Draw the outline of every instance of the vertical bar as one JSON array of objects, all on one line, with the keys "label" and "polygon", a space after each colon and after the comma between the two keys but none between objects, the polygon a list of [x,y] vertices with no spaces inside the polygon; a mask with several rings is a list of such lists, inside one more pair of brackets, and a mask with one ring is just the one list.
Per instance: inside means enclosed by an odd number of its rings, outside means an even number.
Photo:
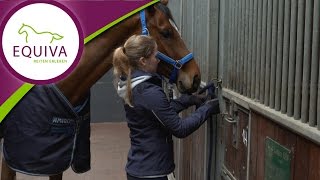
[{"label": "vertical bar", "polygon": [[233,64],[234,56],[234,50],[233,52],[234,44],[234,0],[230,0],[230,6],[229,4],[231,21],[230,36],[230,48],[229,52],[230,52],[229,66],[230,71],[228,72],[229,76],[230,89],[234,90],[234,62]]},{"label": "vertical bar", "polygon": [[[197,42],[199,46],[196,48],[203,47],[198,51],[200,51],[204,59],[206,59],[206,64],[205,62],[204,67],[206,67],[208,80],[213,79],[218,77],[219,73],[219,67],[223,67],[219,65],[219,59],[222,61],[219,57],[219,42],[218,44],[220,38],[223,38],[224,33],[221,33],[221,35],[219,38],[219,17],[220,5],[219,0],[207,0],[202,2],[200,0],[196,5],[198,10],[196,11],[199,17],[198,22],[200,25],[200,27],[198,23],[198,28],[195,28],[195,33],[198,40]],[[221,57],[224,57],[223,53]],[[223,28],[223,26],[220,27]],[[223,64],[225,63],[220,63]]]},{"label": "vertical bar", "polygon": [[244,78],[243,73],[244,75],[244,49],[243,51],[244,43],[244,11],[244,0],[239,0],[240,2],[239,8],[240,12],[240,36],[239,51],[240,68],[239,75],[239,93],[243,95],[243,90]]},{"label": "vertical bar", "polygon": [[238,13],[239,15],[238,19],[239,17],[238,36],[238,63],[239,61],[238,68],[238,93],[241,94],[242,94],[242,85],[243,87],[242,80],[242,70],[243,72],[242,65],[242,59],[243,61],[242,52],[242,45],[243,47],[242,40],[242,30],[243,26],[242,24],[243,20],[242,15],[242,0],[238,0],[239,2],[238,8],[239,12]]},{"label": "vertical bar", "polygon": [[241,93],[240,89],[241,89],[240,79],[241,63],[241,55],[240,57],[241,49],[241,4],[239,0],[237,2],[237,37],[237,65],[236,63],[237,71],[237,76],[236,74],[237,82],[237,92],[240,93]]},{"label": "vertical bar", "polygon": [[263,5],[262,1],[258,0],[257,0],[258,2],[258,12],[257,10],[258,15],[257,22],[258,20],[257,37],[257,50],[256,48],[257,53],[256,60],[257,58],[256,69],[256,81],[255,96],[257,100],[259,100],[260,86],[260,77],[261,73],[260,69],[261,61],[261,48],[262,30],[262,17]]},{"label": "vertical bar", "polygon": [[270,98],[270,103],[269,107],[274,109],[275,105],[275,96],[276,72],[277,54],[277,40],[278,31],[277,33],[278,25],[278,6],[279,0],[273,0],[273,4],[272,27],[272,34],[271,41],[272,39],[271,52],[271,65],[270,84],[270,93],[269,100]]},{"label": "vertical bar", "polygon": [[233,33],[233,73],[232,71],[233,75],[233,89],[236,93],[236,82],[237,72],[236,74],[237,68],[237,64],[235,63],[237,63],[236,59],[237,53],[236,55],[237,42],[236,44],[237,36],[237,11],[236,7],[237,9],[237,4],[236,0],[233,0],[233,22],[234,26]]},{"label": "vertical bar", "polygon": [[241,49],[242,68],[241,79],[242,77],[241,86],[242,93],[245,97],[246,87],[246,75],[245,77],[246,71],[246,61],[245,57],[246,51],[246,38],[245,34],[246,24],[246,17],[245,15],[246,11],[245,4],[246,0],[242,0],[242,8],[241,6],[242,12],[242,33],[241,37],[242,39],[241,44],[242,42]]},{"label": "vertical bar", "polygon": [[244,95],[245,81],[244,75],[245,71],[245,65],[244,67],[245,61],[244,57],[245,53],[244,49],[245,45],[245,4],[245,0],[240,0],[241,2],[241,33],[241,44],[240,48],[241,60],[241,66],[240,83],[240,91],[242,95]]},{"label": "vertical bar", "polygon": [[[218,72],[218,77],[223,79],[224,83],[225,81],[224,85],[228,86],[228,76],[227,72],[228,56],[227,50],[228,52],[230,42],[229,35],[229,26],[230,22],[228,10],[226,5],[229,5],[228,0],[226,1],[220,2],[219,13],[220,14],[219,19],[219,47],[218,56],[219,56],[218,60],[218,64],[220,68]],[[211,9],[207,10],[210,11],[210,10]]]},{"label": "vertical bar", "polygon": [[270,75],[271,67],[270,69],[271,63],[270,65],[271,57],[271,51],[272,45],[271,47],[272,41],[271,42],[272,30],[272,10],[273,12],[272,5],[272,0],[268,0],[267,11],[267,19],[266,42],[266,48],[265,67],[265,79],[264,83],[265,87],[264,96],[264,105],[269,106],[270,87]]},{"label": "vertical bar", "polygon": [[244,53],[244,73],[244,78],[243,76],[244,81],[243,88],[243,92],[244,96],[248,96],[248,74],[249,70],[248,65],[249,60],[248,57],[248,38],[249,40],[248,33],[248,25],[249,27],[248,20],[249,20],[248,13],[249,3],[248,5],[248,0],[245,0],[243,4],[244,4],[244,38],[244,49],[243,47]]},{"label": "vertical bar", "polygon": [[[194,19],[193,17],[195,16],[194,12],[194,8],[190,8],[194,6],[192,6],[192,2],[191,0],[185,0],[187,1],[183,1],[182,16],[183,14],[181,30],[182,37],[187,41],[185,41],[188,48],[193,49],[193,33],[192,33],[194,28],[193,23],[194,25]],[[187,5],[190,4],[191,4],[191,5]]]},{"label": "vertical bar", "polygon": [[268,0],[264,0],[263,2],[262,17],[262,39],[261,44],[262,42],[261,49],[261,63],[260,70],[261,74],[260,79],[260,92],[259,97],[261,105],[262,104],[264,104],[264,100],[265,84],[265,75],[266,71],[265,67],[266,53],[266,47],[267,25],[267,10]]},{"label": "vertical bar", "polygon": [[305,8],[305,0],[299,0],[298,7],[298,11],[297,30],[297,39],[296,56],[295,83],[294,88],[295,86],[294,97],[294,119],[299,120],[301,117],[301,92],[302,78],[303,58],[303,54],[304,28]]},{"label": "vertical bar", "polygon": [[[320,130],[320,72],[319,70],[318,81],[318,90],[317,94],[318,92],[317,107],[317,129]],[[319,68],[317,69],[320,69],[320,64],[319,62]]]},{"label": "vertical bar", "polygon": [[248,0],[247,3],[247,9],[248,9],[247,13],[248,23],[247,27],[248,27],[247,31],[248,35],[247,36],[248,40],[247,53],[248,51],[247,58],[247,65],[248,69],[247,74],[247,95],[250,99],[252,97],[251,90],[252,78],[251,74],[252,74],[253,69],[251,66],[252,63],[253,65],[252,52],[252,28],[253,24],[252,19],[253,19],[252,15],[253,9],[252,4],[253,4],[252,0]]},{"label": "vertical bar", "polygon": [[231,79],[232,83],[232,89],[234,92],[236,88],[235,87],[235,82],[236,72],[235,74],[236,70],[235,57],[236,56],[235,51],[235,45],[236,47],[235,40],[235,36],[236,38],[235,33],[236,35],[235,31],[236,27],[235,12],[235,0],[232,0],[232,25],[233,23],[232,28],[232,58],[231,57],[232,65],[232,73],[231,71],[232,77],[231,75],[232,81]]},{"label": "vertical bar", "polygon": [[277,33],[278,31],[277,40],[277,65],[276,70],[277,68],[276,75],[276,81],[275,104],[275,110],[278,111],[280,110],[281,106],[281,88],[282,70],[282,66],[283,48],[283,41],[284,33],[283,35],[284,29],[284,6],[285,8],[284,4],[285,0],[279,0],[278,11],[278,28]]},{"label": "vertical bar", "polygon": [[309,125],[311,126],[315,126],[316,124],[316,110],[317,102],[316,104],[317,94],[317,89],[319,65],[319,29],[320,31],[319,24],[319,0],[315,0],[314,7],[314,18],[313,23],[314,23],[313,27],[312,42],[311,69],[310,92],[309,116]]},{"label": "vertical bar", "polygon": [[252,71],[251,78],[252,76],[251,87],[251,97],[252,99],[256,99],[255,92],[255,88],[257,83],[256,82],[256,63],[258,58],[257,57],[257,53],[256,49],[257,45],[257,29],[258,9],[258,5],[257,0],[252,0],[252,20],[253,18],[252,25],[252,48],[249,50],[252,51]]},{"label": "vertical bar", "polygon": [[289,42],[290,18],[290,7],[291,5],[290,0],[285,0],[285,4],[284,21],[284,29],[283,54],[283,58],[282,77],[281,96],[281,111],[282,113],[286,113],[287,111],[287,99],[288,77],[289,51]]},{"label": "vertical bar", "polygon": [[293,115],[294,94],[294,79],[296,55],[296,45],[297,21],[297,8],[298,8],[297,4],[297,0],[291,0],[291,12],[290,31],[290,40],[289,55],[289,59],[290,63],[289,64],[288,83],[288,89],[287,108],[287,115],[290,117],[294,116]]},{"label": "vertical bar", "polygon": [[[301,121],[304,123],[308,122],[309,104],[309,93],[310,81],[311,59],[312,39],[311,37],[312,33],[312,29],[313,9],[313,0],[306,0],[305,21],[305,30],[304,35],[305,33],[304,42],[304,51],[303,64],[302,91],[301,114]],[[319,3],[319,0],[315,0],[318,1]]]},{"label": "vertical bar", "polygon": [[233,77],[233,90],[236,91],[236,85],[237,69],[237,38],[237,18],[236,20],[237,14],[237,0],[233,0],[233,25],[234,23],[233,32],[233,60],[232,58],[233,64],[233,73],[232,71]]}]

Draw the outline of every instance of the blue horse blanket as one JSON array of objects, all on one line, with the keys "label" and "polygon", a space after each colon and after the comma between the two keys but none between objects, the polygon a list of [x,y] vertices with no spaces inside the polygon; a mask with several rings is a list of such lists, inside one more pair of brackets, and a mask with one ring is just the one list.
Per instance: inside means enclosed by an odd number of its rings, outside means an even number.
[{"label": "blue horse blanket", "polygon": [[42,86],[38,86],[34,86],[16,106],[12,110],[7,116],[4,121],[4,135],[3,151],[4,157],[9,167],[18,172],[34,175],[50,175],[59,174],[71,166],[76,173],[82,173],[90,170],[90,95],[88,92],[88,97],[77,110],[75,109],[55,85],[50,85]]}]

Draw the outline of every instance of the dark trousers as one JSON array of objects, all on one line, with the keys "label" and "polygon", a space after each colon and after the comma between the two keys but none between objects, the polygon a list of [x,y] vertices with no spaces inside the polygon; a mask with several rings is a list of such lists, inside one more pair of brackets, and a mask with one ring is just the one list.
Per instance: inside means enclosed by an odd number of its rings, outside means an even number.
[{"label": "dark trousers", "polygon": [[128,174],[127,175],[127,180],[167,180],[169,179],[165,176],[166,177],[152,178],[139,178],[131,176]]}]

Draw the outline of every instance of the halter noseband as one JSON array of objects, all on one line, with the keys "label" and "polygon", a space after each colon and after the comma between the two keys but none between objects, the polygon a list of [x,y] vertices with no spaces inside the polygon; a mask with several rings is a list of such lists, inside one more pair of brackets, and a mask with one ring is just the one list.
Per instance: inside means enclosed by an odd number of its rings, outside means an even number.
[{"label": "halter noseband", "polygon": [[[193,59],[193,54],[191,53],[188,54],[181,59],[179,60],[175,60],[158,51],[156,55],[157,58],[173,66],[174,67],[169,79],[169,82],[172,83],[176,82],[177,76],[178,76],[178,72],[182,67],[182,66],[188,62],[192,59]],[[149,31],[147,27],[146,20],[145,11],[143,10],[141,11],[140,12],[140,19],[142,27],[142,34],[145,35],[150,36]]]}]

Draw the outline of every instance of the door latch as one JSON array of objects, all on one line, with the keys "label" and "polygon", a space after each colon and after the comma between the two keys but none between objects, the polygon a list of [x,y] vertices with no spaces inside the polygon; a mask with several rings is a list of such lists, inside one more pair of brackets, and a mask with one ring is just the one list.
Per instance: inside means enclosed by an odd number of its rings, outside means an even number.
[{"label": "door latch", "polygon": [[238,130],[239,122],[238,109],[236,104],[232,101],[230,103],[229,110],[229,114],[231,115],[224,116],[224,121],[228,122],[228,123],[232,124],[232,146],[237,149],[238,149],[238,134],[239,128]]}]

